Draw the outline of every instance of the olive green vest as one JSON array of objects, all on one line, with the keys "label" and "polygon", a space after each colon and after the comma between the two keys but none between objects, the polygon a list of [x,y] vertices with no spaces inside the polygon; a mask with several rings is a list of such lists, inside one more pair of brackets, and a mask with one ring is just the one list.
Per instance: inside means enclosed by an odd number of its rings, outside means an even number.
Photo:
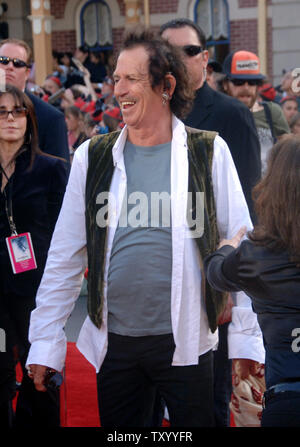
[{"label": "olive green vest", "polygon": [[[93,323],[99,328],[102,322],[104,268],[107,228],[99,227],[96,223],[96,216],[99,209],[106,204],[100,205],[95,202],[99,193],[109,191],[114,169],[112,153],[112,148],[120,133],[119,131],[108,134],[96,136],[92,138],[89,145],[88,166],[86,185],[86,227],[88,262],[88,313]],[[213,144],[216,132],[201,131],[187,127],[188,156],[189,168],[189,190],[192,194],[192,216],[194,220],[196,207],[195,198],[195,192],[204,192],[204,232],[202,237],[195,239],[202,259],[216,249],[219,239],[216,221],[216,213],[211,175],[213,154]],[[226,302],[226,295],[216,291],[209,286],[208,282],[204,279],[203,284],[209,325],[212,332],[216,331],[218,315],[223,311]]]}]

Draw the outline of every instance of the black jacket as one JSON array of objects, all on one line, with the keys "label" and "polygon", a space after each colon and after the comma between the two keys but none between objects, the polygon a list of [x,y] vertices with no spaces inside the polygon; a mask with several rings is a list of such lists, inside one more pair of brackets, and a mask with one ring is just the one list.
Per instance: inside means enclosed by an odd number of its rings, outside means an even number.
[{"label": "black jacket", "polygon": [[38,128],[39,146],[42,151],[55,156],[63,158],[69,163],[70,162],[67,134],[67,130],[65,120],[63,113],[58,110],[53,106],[47,103],[36,96],[27,91],[25,92],[32,102],[34,106],[38,124]]},{"label": "black jacket", "polygon": [[246,106],[238,100],[229,96],[214,90],[204,83],[203,87],[198,90],[195,98],[192,111],[184,121],[186,125],[199,129],[217,131],[221,137],[225,140],[228,145],[237,170],[246,200],[248,205],[252,220],[255,221],[251,194],[252,188],[260,178],[261,174],[261,165],[260,146],[255,124],[252,114]]},{"label": "black jacket", "polygon": [[274,252],[265,247],[257,246],[250,241],[245,241],[236,249],[230,246],[225,246],[215,252],[204,260],[205,273],[211,286],[218,290],[235,291],[243,290],[252,300],[253,310],[257,313],[258,319],[263,335],[266,352],[266,382],[268,387],[279,382],[290,380],[300,379],[300,337],[297,343],[295,329],[300,327],[300,268],[294,263],[289,260],[288,252]]},{"label": "black jacket", "polygon": [[52,235],[62,202],[67,180],[67,172],[65,168],[66,163],[58,159],[44,155],[37,155],[32,169],[28,170],[30,158],[29,151],[25,151],[17,157],[15,171],[4,189],[7,195],[12,183],[12,203],[14,220],[18,234],[30,231],[37,264],[37,269],[17,274],[13,274],[5,239],[11,235],[5,208],[5,198],[4,193],[0,192],[0,299],[2,293],[7,294],[11,293],[23,296],[35,296],[38,287],[42,276]]}]

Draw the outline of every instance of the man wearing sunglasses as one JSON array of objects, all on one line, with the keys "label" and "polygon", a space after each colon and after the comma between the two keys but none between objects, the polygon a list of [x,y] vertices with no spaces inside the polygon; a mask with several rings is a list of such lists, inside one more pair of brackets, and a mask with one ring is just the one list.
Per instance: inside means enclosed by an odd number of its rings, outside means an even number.
[{"label": "man wearing sunglasses", "polygon": [[281,136],[290,132],[288,124],[281,108],[279,105],[271,101],[266,102],[261,100],[258,89],[262,84],[265,77],[260,71],[260,62],[258,56],[254,53],[242,50],[231,53],[225,58],[223,66],[223,71],[225,75],[223,82],[223,88],[226,93],[242,102],[252,112],[260,141],[260,151],[262,170],[262,174],[265,172],[267,163],[268,153],[273,145]]},{"label": "man wearing sunglasses", "polygon": [[223,66],[223,71],[225,75],[225,79],[223,81],[223,87],[225,92],[229,95],[238,99],[246,105],[250,109],[252,108],[256,100],[258,93],[258,86],[262,85],[265,76],[260,73],[260,66],[258,57],[254,53],[247,51],[238,51],[229,54],[225,59]]},{"label": "man wearing sunglasses", "polygon": [[[39,145],[41,150],[47,153],[64,158],[69,162],[69,155],[67,137],[67,130],[63,114],[54,107],[48,104],[29,92],[26,91],[34,106],[38,123],[38,127]],[[5,71],[5,80],[7,84],[11,84],[23,91],[26,89],[26,83],[30,73],[31,64],[30,64],[32,52],[27,43],[18,39],[10,38],[0,42],[0,69]]]},{"label": "man wearing sunglasses", "polygon": [[239,177],[249,209],[252,220],[255,220],[251,195],[251,190],[259,179],[261,171],[259,142],[255,125],[252,114],[240,102],[209,87],[206,81],[206,71],[209,59],[208,51],[206,49],[206,38],[200,27],[189,19],[182,18],[173,20],[162,25],[160,31],[161,36],[182,50],[183,59],[195,91],[195,97],[193,109],[185,120],[185,124],[193,128],[218,131],[220,135],[227,143],[236,166]]},{"label": "man wearing sunglasses", "polygon": [[[195,98],[192,111],[184,121],[186,125],[199,129],[217,131],[227,143],[236,167],[252,219],[254,218],[251,195],[252,188],[260,177],[261,170],[259,141],[252,114],[242,103],[209,87],[206,81],[206,70],[208,62],[208,52],[206,48],[206,41],[204,33],[198,25],[188,19],[183,18],[170,21],[163,25],[160,30],[161,36],[182,50],[182,56],[195,91]],[[228,306],[219,322],[219,343],[218,350],[214,352],[214,365],[215,417],[217,426],[228,426],[230,422],[229,417],[229,405],[231,394],[231,361],[227,358],[236,359],[243,358],[244,375],[248,375],[255,361],[259,361],[260,356],[253,347],[255,343],[250,336],[247,343],[241,343],[241,337],[247,337],[247,318],[243,319],[248,311],[251,315],[251,302],[241,302],[237,295],[231,322],[230,324],[232,301],[228,300]],[[230,333],[227,347],[227,336],[228,330]]]}]

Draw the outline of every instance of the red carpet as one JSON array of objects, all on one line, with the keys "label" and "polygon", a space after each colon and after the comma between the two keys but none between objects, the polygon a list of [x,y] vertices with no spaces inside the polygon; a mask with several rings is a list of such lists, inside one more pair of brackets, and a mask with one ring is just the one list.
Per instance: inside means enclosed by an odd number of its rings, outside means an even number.
[{"label": "red carpet", "polygon": [[[97,399],[96,378],[95,370],[78,350],[74,343],[69,342],[67,348],[67,354],[65,370],[66,379],[61,391],[61,425],[67,427],[100,427]],[[170,426],[169,421],[164,419],[161,426]],[[235,426],[233,415],[231,414],[230,426],[233,427]]]},{"label": "red carpet", "polygon": [[[95,370],[78,350],[75,344],[69,342],[67,346],[67,353],[65,369],[65,379],[64,384],[61,388],[61,425],[64,427],[100,427],[100,422],[97,401],[96,376]],[[169,422],[164,420],[162,426],[169,426]]]},{"label": "red carpet", "polygon": [[[77,349],[75,343],[68,342],[67,347],[67,352],[65,368],[65,379],[61,389],[61,427],[100,427],[100,421],[97,400],[96,373],[94,368]],[[22,375],[21,368],[17,364],[17,378],[20,382]],[[162,426],[169,426],[169,422],[164,420]],[[235,426],[232,414],[231,416],[231,426]],[[16,402],[16,397],[14,400],[14,409]]]},{"label": "red carpet", "polygon": [[69,342],[67,346],[67,353],[65,369],[65,380],[64,384],[61,388],[61,425],[65,427],[100,427],[100,422],[97,401],[96,374],[95,370],[77,349],[74,343]]}]

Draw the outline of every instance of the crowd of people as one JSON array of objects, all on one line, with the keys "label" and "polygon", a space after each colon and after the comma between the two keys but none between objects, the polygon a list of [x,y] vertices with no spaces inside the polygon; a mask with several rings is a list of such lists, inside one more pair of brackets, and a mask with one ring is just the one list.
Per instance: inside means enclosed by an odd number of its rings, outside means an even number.
[{"label": "crowd of people", "polygon": [[[277,116],[282,115],[274,104],[281,107],[284,116],[288,124],[290,132],[299,135],[299,131],[295,127],[295,122],[300,119],[295,116],[299,113],[300,107],[300,98],[297,84],[295,88],[295,81],[297,81],[298,75],[293,75],[294,70],[292,69],[284,73],[282,77],[280,84],[274,87],[271,82],[262,75],[260,80],[259,80],[255,94],[255,103],[251,104],[254,97],[250,99],[250,108],[253,112],[257,112],[257,103],[266,103],[277,112]],[[215,89],[225,93],[231,94],[226,87],[226,80],[229,74],[225,67],[213,60],[209,60],[207,70],[207,81],[210,86]],[[249,57],[259,62],[258,57],[253,53],[249,52],[248,59]],[[246,97],[247,93],[238,98],[243,101],[242,96]],[[247,98],[244,98],[244,102],[247,102]]]},{"label": "crowd of people", "polygon": [[[98,134],[105,134],[123,127],[122,113],[113,93],[113,58],[111,54],[105,57],[103,52],[92,52],[85,46],[79,46],[74,53],[68,52],[53,52],[53,72],[48,75],[41,87],[34,84],[34,77],[31,76],[28,85],[32,92],[59,109],[65,114],[67,124],[70,156],[72,158],[75,150],[84,140]],[[262,74],[257,81],[257,85],[248,86],[251,92],[245,90],[245,84],[237,85],[238,88],[230,88],[228,81],[228,58],[223,65],[212,59],[208,60],[206,71],[206,82],[212,88],[241,100],[253,113],[262,151],[265,155],[263,162],[263,169],[265,169],[266,155],[279,135],[291,132],[299,135],[300,121],[300,97],[294,90],[292,85],[295,80],[292,69],[286,72],[282,77],[281,83],[275,88]],[[240,55],[253,59],[259,63],[258,56],[251,52],[240,53]],[[70,113],[75,117],[76,119],[70,121]],[[75,107],[71,113],[69,107]]]},{"label": "crowd of people", "polygon": [[112,57],[104,58],[103,52],[90,52],[86,46],[79,46],[74,53],[66,52],[60,53],[53,51],[53,72],[48,75],[41,86],[34,84],[34,76],[31,76],[27,87],[32,92],[64,113],[68,132],[68,141],[70,156],[72,160],[74,152],[83,141],[97,134],[104,134],[122,128],[123,123],[120,109],[113,95],[112,64]]},{"label": "crowd of people", "polygon": [[[230,410],[239,426],[300,426],[300,392],[299,353],[293,346],[292,328],[300,328],[299,296],[300,274],[299,206],[300,184],[299,97],[292,72],[286,73],[278,90],[261,74],[259,56],[243,49],[229,54],[222,65],[210,59],[203,30],[189,19],[176,19],[164,24],[158,33],[131,31],[126,35],[113,68],[111,60],[80,46],[74,53],[54,54],[55,67],[41,86],[35,85],[31,51],[27,43],[13,38],[0,42],[0,63],[6,74],[6,90],[0,93],[0,167],[2,183],[0,197],[0,327],[7,333],[7,351],[0,354],[0,420],[8,427],[59,426],[59,386],[66,353],[65,324],[74,307],[85,272],[88,284],[88,313],[76,345],[97,371],[98,405],[102,427],[159,426],[166,411],[172,426],[209,427],[230,425]],[[15,413],[11,405],[16,392],[15,363],[21,362],[23,375]]]}]

